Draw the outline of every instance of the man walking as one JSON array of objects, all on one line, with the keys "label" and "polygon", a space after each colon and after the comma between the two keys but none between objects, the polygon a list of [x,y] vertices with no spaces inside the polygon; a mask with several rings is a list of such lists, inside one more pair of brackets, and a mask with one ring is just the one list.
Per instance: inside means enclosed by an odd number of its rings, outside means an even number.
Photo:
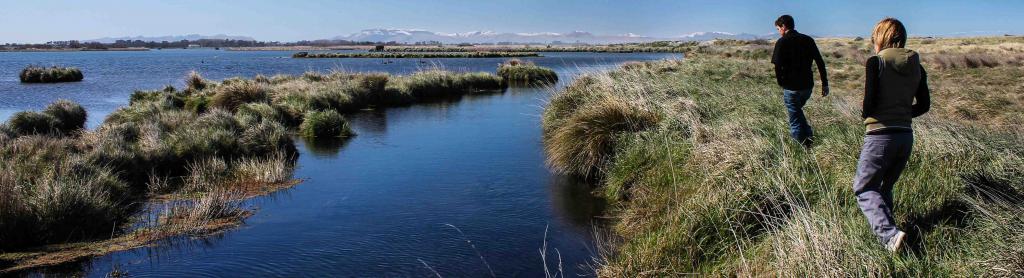
[{"label": "man walking", "polygon": [[814,84],[811,65],[812,61],[816,63],[822,84],[822,96],[827,96],[829,92],[826,69],[823,59],[813,39],[796,31],[793,17],[789,15],[781,15],[774,24],[782,37],[776,41],[772,59],[774,65],[777,82],[783,89],[784,95],[784,100],[788,113],[790,132],[793,138],[804,146],[809,148],[813,142],[813,131],[807,120],[802,108],[811,96]]}]

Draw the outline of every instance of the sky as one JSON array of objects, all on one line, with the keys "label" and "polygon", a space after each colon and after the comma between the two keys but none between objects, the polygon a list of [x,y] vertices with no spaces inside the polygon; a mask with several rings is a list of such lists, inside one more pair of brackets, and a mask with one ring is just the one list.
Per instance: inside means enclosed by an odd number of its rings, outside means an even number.
[{"label": "sky", "polygon": [[796,29],[804,33],[820,36],[866,36],[875,22],[887,16],[896,17],[905,23],[911,35],[1024,34],[1024,1],[880,1],[876,0],[832,1],[727,0],[723,1],[643,0],[505,0],[501,1],[469,0],[353,0],[347,1],[303,0],[281,1],[261,0],[231,1],[227,0],[131,1],[103,0],[78,1],[40,0],[0,0],[0,43],[31,42],[78,39],[82,40],[106,37],[200,34],[208,35],[221,34],[249,36],[263,41],[288,41],[329,38],[374,28],[418,29],[448,33],[478,31],[513,32],[557,32],[586,31],[598,34],[621,34],[630,33],[658,37],[674,37],[702,31],[761,34],[774,32],[773,23],[780,14],[792,14],[796,19]]}]

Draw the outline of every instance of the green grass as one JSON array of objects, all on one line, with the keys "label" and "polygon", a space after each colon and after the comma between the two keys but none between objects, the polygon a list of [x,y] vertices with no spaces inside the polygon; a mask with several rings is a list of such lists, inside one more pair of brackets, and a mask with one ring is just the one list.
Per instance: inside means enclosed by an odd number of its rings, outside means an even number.
[{"label": "green grass", "polygon": [[348,123],[340,114],[335,111],[310,111],[305,114],[303,122],[299,128],[299,134],[305,138],[310,139],[315,139],[344,138],[354,135]]},{"label": "green grass", "polygon": [[540,85],[551,84],[557,82],[558,78],[557,74],[552,70],[548,68],[538,66],[531,62],[526,62],[516,59],[511,59],[498,66],[497,75],[507,82],[515,84]]},{"label": "green grass", "polygon": [[19,76],[21,82],[26,83],[45,83],[68,82],[75,82],[83,80],[84,77],[82,73],[78,68],[72,67],[64,67],[52,66],[48,68],[39,66],[30,65],[22,70]]},{"label": "green grass", "polygon": [[47,134],[58,135],[69,135],[77,132],[84,128],[86,120],[86,112],[79,104],[66,100],[59,100],[50,104],[42,112],[26,111],[18,112],[11,116],[6,125],[12,133],[19,135]]},{"label": "green grass", "polygon": [[540,54],[529,52],[488,52],[461,52],[435,53],[423,52],[409,53],[387,52],[355,53],[317,53],[299,52],[292,55],[292,58],[382,58],[389,59],[412,58],[418,58],[422,59],[429,58],[490,58],[513,57],[540,57]]},{"label": "green grass", "polygon": [[194,205],[186,206],[169,216],[175,227],[206,227],[205,222],[238,215],[231,199],[223,195],[230,192],[248,196],[276,187],[267,184],[288,182],[297,151],[292,136],[300,135],[312,146],[336,151],[353,132],[342,114],[367,108],[397,106],[480,93],[502,91],[507,85],[500,77],[487,73],[460,73],[433,69],[402,76],[379,73],[311,72],[298,76],[258,76],[252,80],[232,78],[218,82],[204,79],[195,71],[187,76],[184,91],[168,86],[160,90],[133,92],[129,105],[112,112],[95,130],[85,130],[86,111],[72,101],[58,100],[39,112],[27,111],[17,113],[0,126],[0,210],[0,251],[13,252],[48,244],[87,241],[121,234],[139,208],[151,196],[168,194],[199,201]]},{"label": "green grass", "polygon": [[1024,272],[1024,245],[1020,239],[1024,220],[1020,194],[1024,188],[1024,157],[1019,126],[986,127],[964,124],[936,113],[915,120],[915,152],[895,191],[897,223],[912,235],[907,252],[890,256],[877,242],[856,204],[851,185],[864,128],[860,123],[857,90],[834,90],[830,98],[813,97],[806,110],[819,138],[816,147],[808,152],[789,138],[784,109],[766,59],[692,58],[686,61],[668,61],[633,64],[616,71],[582,77],[553,97],[543,115],[544,142],[550,166],[558,172],[598,178],[603,186],[598,190],[613,203],[614,231],[622,240],[598,267],[599,275],[612,277],[671,276],[698,273],[732,276],[965,276],[1018,275]]}]

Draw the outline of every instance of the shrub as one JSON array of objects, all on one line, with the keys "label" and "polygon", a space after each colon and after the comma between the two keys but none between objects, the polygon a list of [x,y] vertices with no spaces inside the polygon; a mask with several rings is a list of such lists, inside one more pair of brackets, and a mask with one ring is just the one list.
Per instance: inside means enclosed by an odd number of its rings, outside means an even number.
[{"label": "shrub", "polygon": [[70,134],[84,128],[87,119],[87,115],[86,111],[83,107],[76,103],[68,100],[60,99],[47,106],[47,107],[41,112],[50,116],[55,120],[53,123],[53,129],[62,134]]},{"label": "shrub", "polygon": [[72,67],[61,67],[53,66],[48,68],[31,65],[21,71],[20,76],[20,81],[24,83],[44,83],[67,82],[74,82],[83,80],[83,74],[79,69]]},{"label": "shrub", "polygon": [[304,119],[299,128],[300,135],[307,139],[326,138],[342,138],[354,135],[347,121],[338,113],[334,111],[310,111],[305,114]]},{"label": "shrub", "polygon": [[517,59],[511,59],[498,66],[497,75],[506,81],[514,83],[532,85],[555,83],[558,79],[557,75],[552,69],[537,66],[531,62],[524,62]]},{"label": "shrub", "polygon": [[231,111],[235,111],[237,107],[243,104],[253,102],[269,102],[269,87],[262,83],[247,81],[242,82],[235,82],[219,86],[210,101],[211,106],[222,108]]}]

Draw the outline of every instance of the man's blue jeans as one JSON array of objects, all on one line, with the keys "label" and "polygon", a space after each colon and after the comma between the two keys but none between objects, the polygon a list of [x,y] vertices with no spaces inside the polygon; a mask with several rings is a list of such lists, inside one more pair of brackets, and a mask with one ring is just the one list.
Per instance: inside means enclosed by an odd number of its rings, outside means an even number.
[{"label": "man's blue jeans", "polygon": [[784,95],[784,102],[787,109],[791,136],[798,142],[802,144],[810,144],[809,139],[813,138],[813,130],[809,124],[803,111],[804,106],[812,94],[812,88],[795,91],[783,89]]}]

